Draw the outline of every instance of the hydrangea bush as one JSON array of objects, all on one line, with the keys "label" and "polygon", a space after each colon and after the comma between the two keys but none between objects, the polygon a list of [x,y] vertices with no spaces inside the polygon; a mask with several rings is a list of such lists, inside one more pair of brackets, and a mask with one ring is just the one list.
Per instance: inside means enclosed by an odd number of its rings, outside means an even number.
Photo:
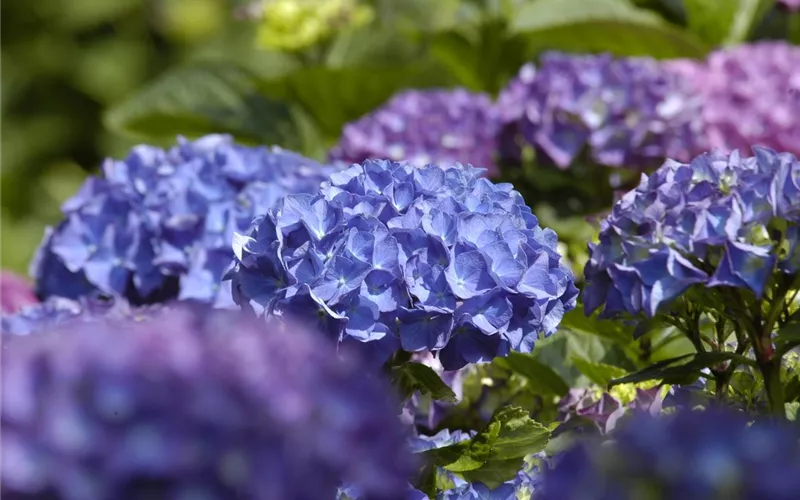
[{"label": "hydrangea bush", "polygon": [[204,313],[179,307],[156,318],[112,324],[107,322],[73,323],[35,335],[5,337],[2,364],[2,493],[10,498],[108,499],[163,498],[278,498],[285,499],[332,498],[342,480],[354,481],[369,498],[402,500],[412,460],[405,450],[406,435],[395,416],[397,404],[381,381],[367,375],[356,357],[337,358],[333,348],[305,328],[274,323],[268,328],[229,313]]},{"label": "hydrangea bush", "polygon": [[800,469],[800,434],[793,426],[762,422],[748,427],[748,418],[742,414],[709,411],[705,412],[682,412],[671,417],[653,418],[647,415],[639,415],[617,428],[612,441],[605,443],[580,443],[555,460],[553,467],[545,470],[535,497],[540,500],[588,499],[646,500],[661,498],[740,498],[744,500],[766,499],[787,500],[795,498],[800,484],[796,471]]},{"label": "hydrangea bush", "polygon": [[389,159],[395,161],[404,161],[419,167],[429,164],[444,166],[459,163],[468,164],[487,169],[489,177],[500,174],[495,159],[497,148],[495,143],[499,127],[496,108],[487,94],[470,92],[464,89],[450,90],[410,90],[399,93],[378,109],[352,123],[345,125],[339,142],[329,153],[330,160],[348,163],[360,163],[369,159]]},{"label": "hydrangea bush", "polygon": [[135,147],[124,161],[107,159],[100,175],[88,177],[78,193],[63,204],[64,221],[47,232],[31,268],[39,297],[61,296],[75,299],[93,292],[122,297],[135,304],[161,302],[177,298],[226,305],[230,303],[230,292],[219,287],[221,276],[232,260],[231,240],[234,232],[246,229],[256,215],[263,214],[286,193],[314,192],[333,170],[294,153],[276,148],[239,146],[227,135],[210,135],[194,141],[179,139],[178,145],[168,150],[144,145]]},{"label": "hydrangea bush", "polygon": [[747,154],[751,146],[763,146],[800,155],[798,139],[800,127],[800,47],[781,41],[772,41],[741,45],[715,51],[702,61],[687,60],[668,62],[667,66],[686,77],[702,98],[702,109],[703,131],[709,148],[716,148],[728,152],[738,149],[740,153]]},{"label": "hydrangea bush", "polygon": [[494,184],[481,176],[482,170],[466,166],[416,168],[408,164],[384,160],[363,162],[332,176],[315,195],[288,195],[278,206],[256,221],[249,234],[235,236],[236,264],[229,274],[235,301],[263,316],[297,314],[308,316],[333,338],[373,345],[386,357],[399,347],[408,352],[434,351],[446,371],[506,354],[511,349],[530,352],[538,336],[554,333],[563,314],[574,307],[578,293],[570,270],[561,263],[554,231],[542,228],[519,194],[508,184]]},{"label": "hydrangea bush", "polygon": [[[755,147],[754,156],[744,157],[735,152],[728,155],[716,152],[700,155],[687,164],[669,160],[651,176],[644,176],[636,189],[625,194],[602,224],[598,243],[590,244],[591,257],[585,268],[586,284],[583,297],[586,314],[601,308],[602,317],[626,315],[660,318],[680,328],[693,342],[698,352],[724,351],[729,337],[735,337],[736,353],[742,355],[752,348],[764,375],[775,411],[784,412],[779,379],[780,353],[775,352],[772,335],[793,320],[800,267],[800,186],[798,182],[800,163],[793,155]],[[711,333],[702,327],[710,321],[713,326]]]},{"label": "hydrangea bush", "polygon": [[534,148],[538,158],[551,162],[562,169],[568,168],[585,152],[595,164],[612,167],[642,168],[656,165],[667,156],[687,160],[704,147],[700,112],[702,101],[690,85],[660,62],[647,58],[615,58],[609,54],[579,55],[552,52],[542,55],[538,66],[527,64],[499,95],[497,105],[502,127],[499,139],[501,157],[517,164],[522,158],[522,147],[527,144]]}]

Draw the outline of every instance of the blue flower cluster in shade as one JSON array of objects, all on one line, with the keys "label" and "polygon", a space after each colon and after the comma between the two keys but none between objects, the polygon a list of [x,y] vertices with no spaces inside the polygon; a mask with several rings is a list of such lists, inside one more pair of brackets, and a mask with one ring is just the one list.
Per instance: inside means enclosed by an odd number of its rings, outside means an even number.
[{"label": "blue flower cluster in shade", "polygon": [[543,471],[541,484],[536,492],[536,500],[559,500],[580,498],[588,500],[691,499],[734,498],[745,500],[794,500],[800,488],[800,449],[797,444],[800,436],[796,427],[770,422],[757,422],[750,427],[744,414],[708,410],[697,412],[688,411],[656,418],[641,413],[616,429],[612,443],[581,443],[553,460],[554,466]]},{"label": "blue flower cluster in shade", "polygon": [[267,326],[229,311],[199,312],[199,307],[181,306],[141,321],[69,323],[34,335],[5,336],[2,354],[2,497],[78,500],[181,498],[252,498],[296,500],[333,498],[341,481],[354,481],[369,499],[400,500],[415,463],[406,446],[407,433],[396,417],[398,402],[380,378],[370,376],[355,355],[337,357],[333,343],[324,346],[319,336],[301,327],[275,322]]},{"label": "blue flower cluster in shade", "polygon": [[298,315],[311,319],[337,340],[360,343],[376,352],[371,358],[382,361],[399,348],[413,352],[428,350],[436,353],[447,371],[507,354],[509,349],[529,352],[538,336],[554,333],[564,313],[574,308],[578,292],[571,271],[560,262],[555,232],[539,227],[537,219],[511,184],[495,184],[481,176],[483,170],[465,166],[440,167],[432,164],[418,169],[405,163],[377,160],[354,165],[344,171],[333,174],[316,195],[288,195],[275,208],[257,220],[249,234],[234,236],[236,263],[227,276],[231,279],[234,301],[263,315]]},{"label": "blue flower cluster in shade", "polygon": [[737,287],[751,292],[760,299],[776,272],[794,274],[800,270],[800,163],[793,155],[755,147],[753,157],[742,157],[737,152],[727,155],[716,152],[699,155],[687,165],[670,160],[649,177],[643,176],[640,185],[615,204],[610,215],[602,221],[599,243],[589,245],[591,257],[585,268],[587,285],[582,295],[587,314],[603,306],[602,315],[610,317],[621,313],[655,315],[662,304],[668,303],[692,285]]},{"label": "blue flower cluster in shade", "polygon": [[540,154],[562,168],[567,168],[586,150],[589,158],[597,164],[615,167],[648,167],[668,156],[685,160],[705,149],[702,114],[703,101],[689,82],[666,65],[651,58],[615,58],[611,54],[581,55],[550,52],[542,57],[538,67],[528,64],[522,67],[517,77],[511,81],[498,97],[496,109],[503,127],[498,139],[501,157],[519,161],[523,144],[530,144]]},{"label": "blue flower cluster in shade", "polygon": [[314,192],[334,169],[291,152],[275,148],[239,146],[226,135],[209,135],[193,142],[179,138],[178,145],[168,150],[145,145],[134,147],[125,161],[106,159],[100,175],[88,178],[78,193],[63,205],[65,220],[54,228],[49,228],[31,267],[40,297],[58,296],[76,298],[96,293],[123,297],[135,304],[161,302],[176,298],[223,305],[230,300],[230,292],[218,289],[221,277],[232,260],[231,244],[233,233],[248,228],[254,216],[265,213],[282,196],[288,193]]}]

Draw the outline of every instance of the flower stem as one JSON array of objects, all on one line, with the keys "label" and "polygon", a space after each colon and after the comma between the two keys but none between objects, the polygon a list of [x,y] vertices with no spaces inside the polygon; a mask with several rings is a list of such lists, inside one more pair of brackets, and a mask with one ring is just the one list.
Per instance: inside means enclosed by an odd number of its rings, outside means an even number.
[{"label": "flower stem", "polygon": [[780,358],[776,358],[765,361],[759,361],[758,366],[763,378],[768,399],[770,413],[781,419],[785,418],[785,404],[784,391],[780,377]]}]

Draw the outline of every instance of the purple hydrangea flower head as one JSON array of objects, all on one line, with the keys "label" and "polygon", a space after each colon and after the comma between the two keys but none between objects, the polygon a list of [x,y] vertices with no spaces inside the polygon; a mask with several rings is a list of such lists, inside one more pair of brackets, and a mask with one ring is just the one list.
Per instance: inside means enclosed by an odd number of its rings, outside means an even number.
[{"label": "purple hydrangea flower head", "polygon": [[[728,155],[717,152],[700,155],[687,164],[669,160],[649,177],[643,175],[639,187],[625,194],[615,205],[610,215],[602,221],[598,243],[590,243],[590,259],[585,268],[586,286],[583,296],[587,314],[601,307],[606,318],[621,313],[655,315],[661,306],[667,304],[693,285],[733,287],[751,292],[760,300],[776,270],[793,274],[800,271],[800,164],[793,155],[755,147],[755,156],[742,158],[736,151]],[[780,252],[775,250],[780,244],[786,249]]]},{"label": "purple hydrangea flower head", "polygon": [[582,442],[554,460],[554,466],[543,471],[541,484],[537,490],[537,500],[560,500],[580,498],[590,500],[629,500],[649,498],[677,499],[736,498],[747,500],[765,499],[786,500],[795,498],[800,487],[800,477],[795,472],[800,469],[800,434],[795,428],[774,423],[757,423],[750,427],[744,414],[713,411],[687,412],[656,418],[642,414],[633,417],[615,430],[613,442],[602,443]]},{"label": "purple hydrangea flower head", "polygon": [[800,11],[800,0],[779,0],[779,3],[791,11]]},{"label": "purple hydrangea flower head", "polygon": [[8,271],[3,270],[0,274],[0,313],[5,314],[14,313],[25,307],[39,302],[33,292],[33,288],[28,281]]},{"label": "purple hydrangea flower head", "polygon": [[100,175],[88,178],[78,193],[62,206],[65,218],[56,228],[49,228],[30,271],[37,281],[37,292],[41,297],[58,296],[73,298],[95,293],[123,297],[135,304],[161,302],[176,298],[223,305],[230,301],[230,292],[219,288],[221,276],[232,261],[231,241],[233,233],[248,228],[255,215],[262,214],[286,193],[314,192],[333,170],[294,153],[276,148],[237,146],[229,136],[211,135],[192,142],[179,138],[178,145],[168,150],[144,145],[135,147],[124,161],[106,159]]},{"label": "purple hydrangea flower head", "polygon": [[705,61],[679,61],[668,63],[677,73],[682,74],[694,85],[703,99],[702,115],[709,148],[713,148],[728,152],[738,149],[744,155],[753,144],[800,155],[800,47],[781,41],[775,41],[740,45],[719,50],[710,54]]},{"label": "purple hydrangea flower head", "polygon": [[519,161],[523,141],[560,168],[567,168],[585,151],[596,164],[615,167],[644,167],[652,165],[667,156],[687,160],[703,146],[697,142],[701,139],[700,100],[691,87],[657,61],[646,58],[615,58],[608,54],[596,55],[575,55],[551,52],[543,56],[538,67],[528,63],[499,95],[497,106],[502,125],[499,147],[503,158]]},{"label": "purple hydrangea flower head", "polygon": [[487,361],[513,350],[530,351],[537,337],[554,333],[564,313],[574,308],[577,292],[570,269],[560,262],[555,231],[540,228],[537,219],[510,184],[495,184],[481,176],[481,170],[467,166],[440,167],[432,164],[421,168],[385,160],[369,160],[336,174],[314,195],[290,195],[255,223],[249,234],[234,237],[235,265],[229,273],[236,302],[266,316],[287,314],[304,315],[334,338],[374,349],[374,359],[382,361],[398,348],[409,352],[434,351],[446,371],[455,370],[469,363]]},{"label": "purple hydrangea flower head", "polygon": [[101,321],[76,324],[35,335],[6,337],[2,357],[2,493],[9,498],[59,498],[67,500],[166,498],[263,498],[286,499],[333,498],[342,480],[357,482],[369,498],[401,500],[413,463],[405,448],[407,435],[396,417],[398,402],[390,398],[390,388],[366,372],[355,356],[338,357],[332,344],[326,348],[317,336],[302,328],[274,322],[267,327],[228,312],[199,313],[196,309],[176,308],[153,319],[112,324]]},{"label": "purple hydrangea flower head", "polygon": [[407,162],[417,166],[429,164],[448,165],[456,163],[467,163],[487,169],[489,175],[493,176],[499,173],[495,163],[495,141],[498,125],[495,109],[489,95],[471,92],[464,89],[449,90],[409,90],[397,94],[381,107],[356,121],[345,126],[341,140],[329,153],[330,160],[357,164],[369,159],[385,159]]}]

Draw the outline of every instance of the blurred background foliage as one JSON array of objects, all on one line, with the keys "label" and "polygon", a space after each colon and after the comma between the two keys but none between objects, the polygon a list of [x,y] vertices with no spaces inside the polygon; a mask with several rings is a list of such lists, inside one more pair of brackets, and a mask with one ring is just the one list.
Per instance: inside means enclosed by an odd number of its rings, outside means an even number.
[{"label": "blurred background foliage", "polygon": [[[60,220],[59,206],[106,157],[121,157],[135,143],[170,144],[178,134],[193,137],[211,132],[228,132],[243,142],[277,144],[320,159],[336,140],[343,125],[374,109],[400,89],[456,85],[496,94],[523,64],[546,50],[699,58],[718,46],[765,38],[800,39],[800,22],[769,0],[270,0],[256,4],[230,0],[5,0],[2,4],[2,267],[24,272],[45,226]],[[559,226],[584,247],[592,228],[579,219]],[[271,15],[254,20],[252,15],[266,12]]]}]

